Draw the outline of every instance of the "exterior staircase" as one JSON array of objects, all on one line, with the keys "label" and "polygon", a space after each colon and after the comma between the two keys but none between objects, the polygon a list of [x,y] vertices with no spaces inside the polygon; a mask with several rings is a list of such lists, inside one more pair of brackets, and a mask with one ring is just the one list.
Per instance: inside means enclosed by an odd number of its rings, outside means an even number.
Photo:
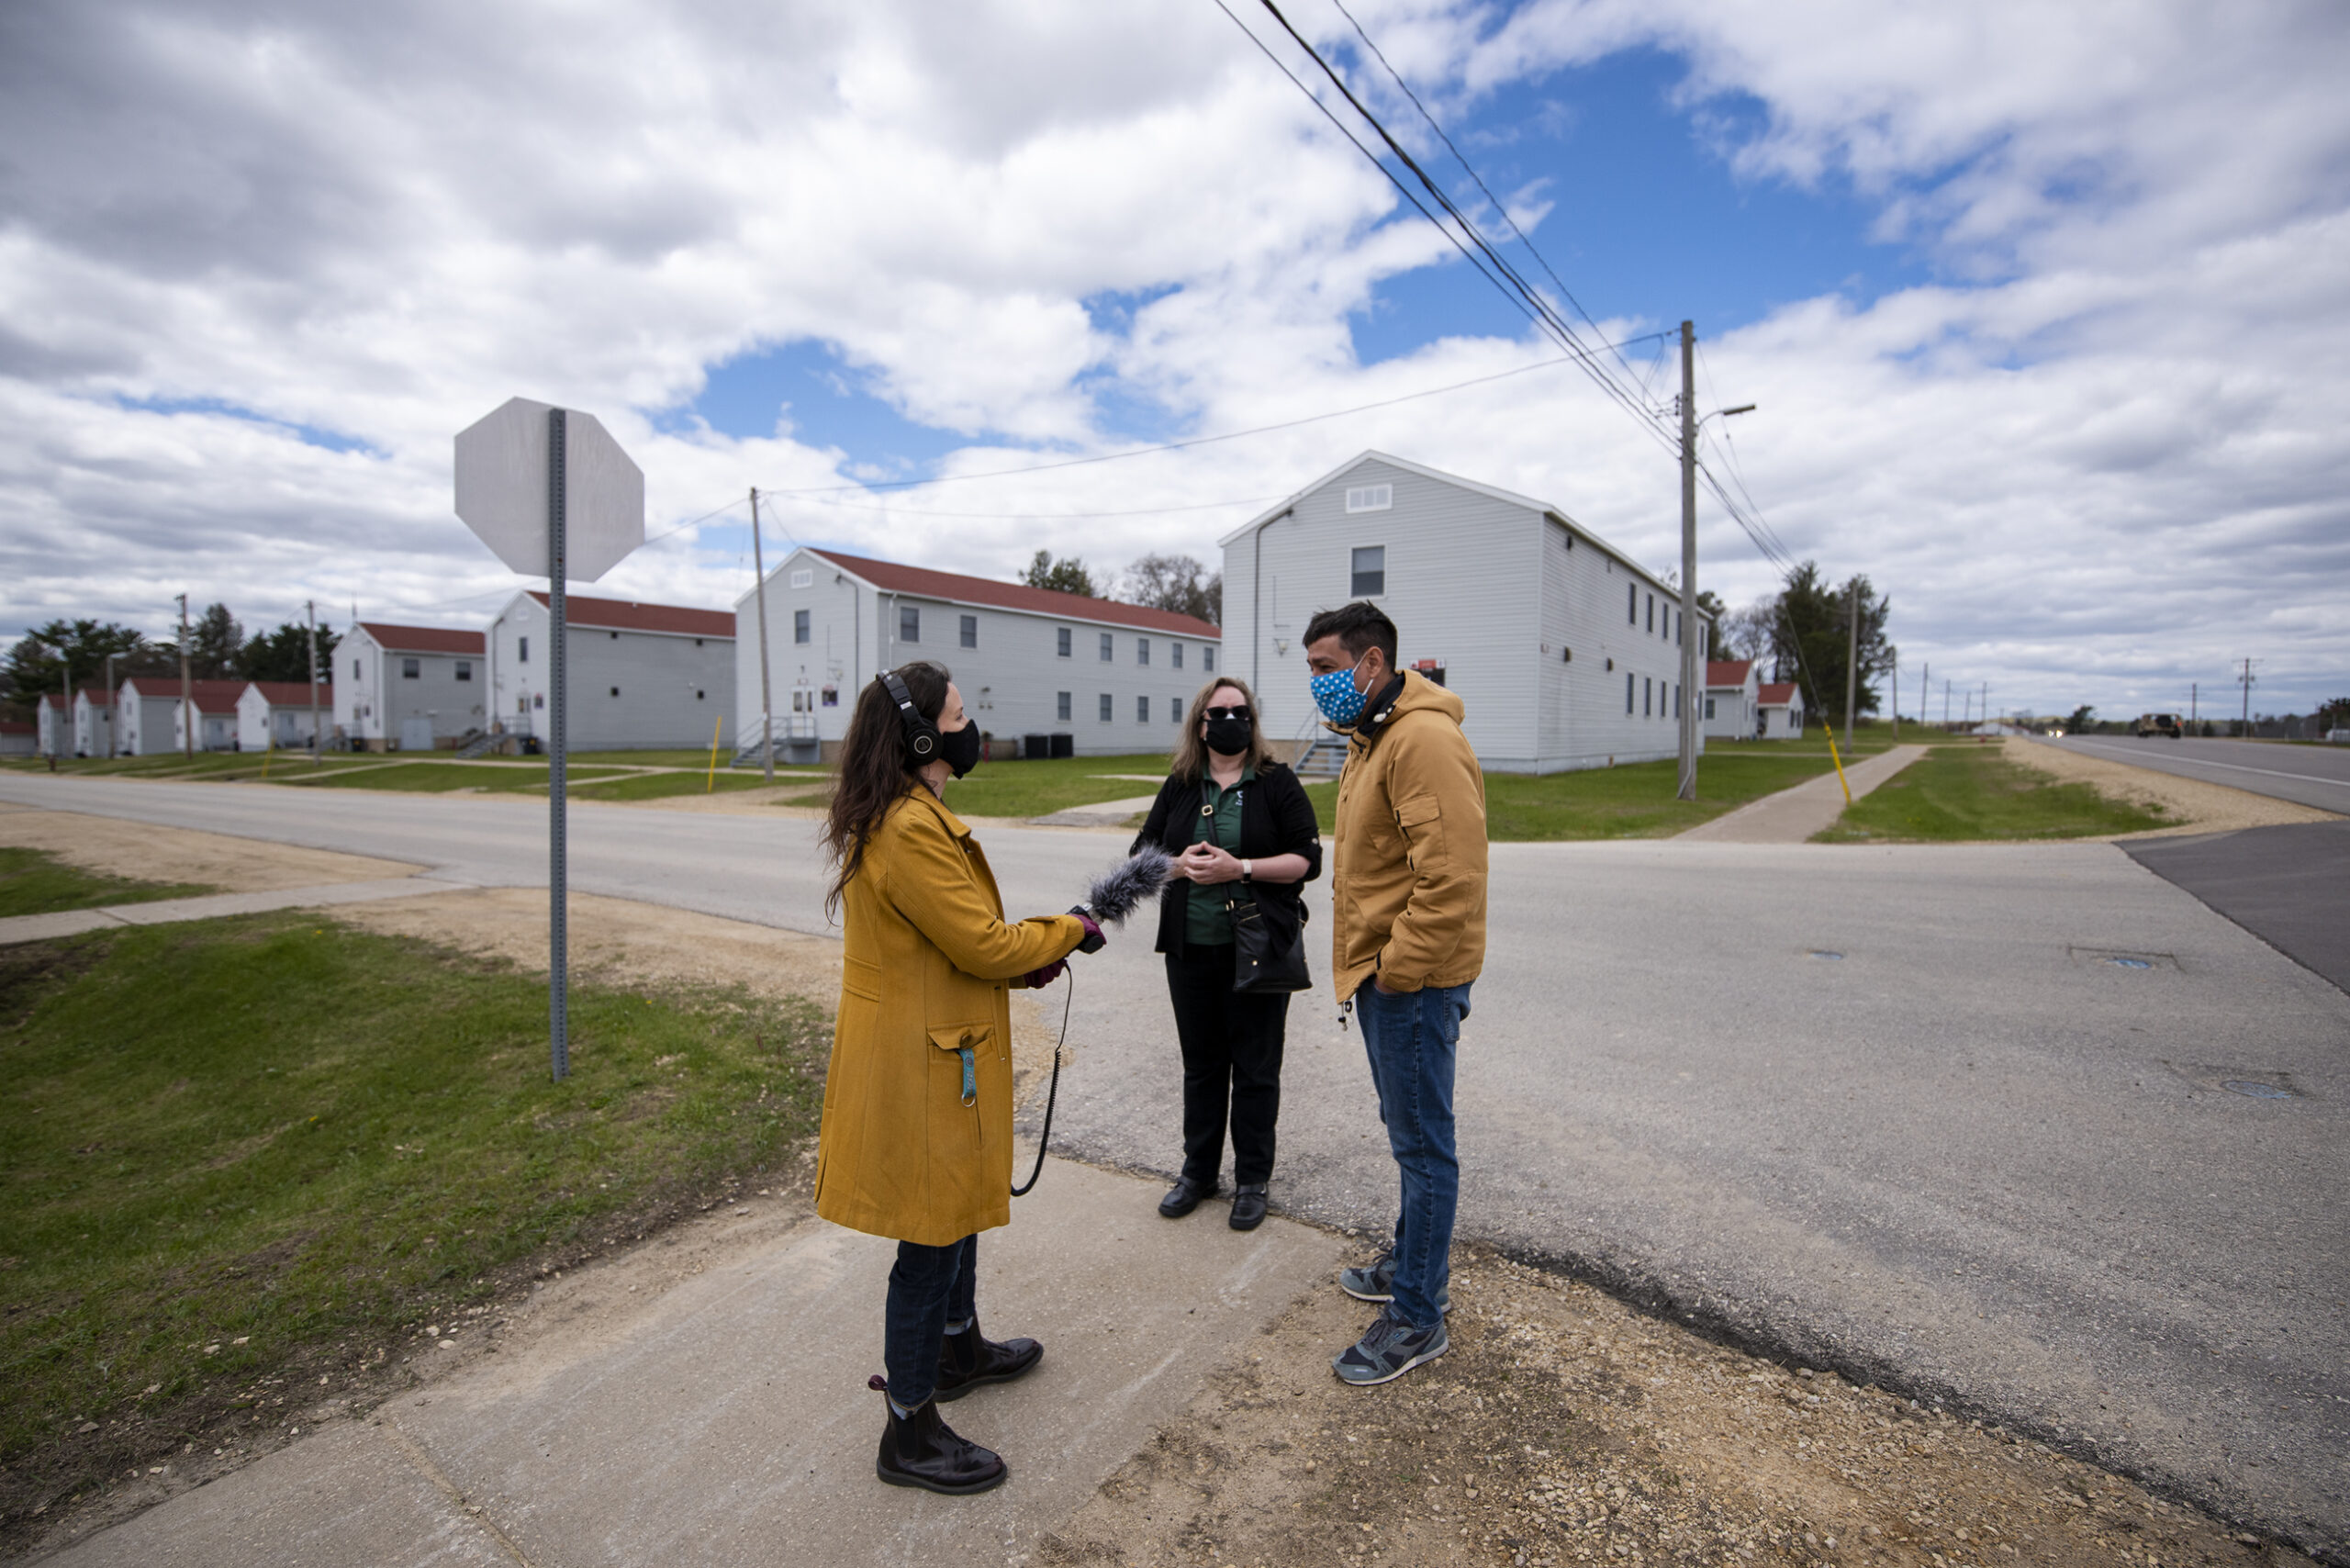
[{"label": "exterior staircase", "polygon": [[1293,772],[1303,779],[1327,779],[1340,777],[1346,757],[1348,742],[1345,735],[1324,729],[1319,732],[1292,765]]},{"label": "exterior staircase", "polygon": [[503,734],[475,728],[460,737],[453,755],[457,760],[471,760],[486,755],[507,738]]}]

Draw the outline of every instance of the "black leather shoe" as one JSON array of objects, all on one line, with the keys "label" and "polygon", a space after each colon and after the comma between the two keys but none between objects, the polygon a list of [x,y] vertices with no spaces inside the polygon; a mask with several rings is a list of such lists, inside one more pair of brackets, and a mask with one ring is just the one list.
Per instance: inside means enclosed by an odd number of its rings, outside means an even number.
[{"label": "black leather shoe", "polygon": [[1230,1227],[1235,1230],[1243,1231],[1254,1229],[1263,1221],[1267,1213],[1267,1183],[1242,1183],[1237,1187],[1228,1221]]},{"label": "black leather shoe", "polygon": [[984,1338],[975,1320],[963,1332],[945,1337],[934,1400],[950,1403],[980,1385],[1014,1381],[1030,1371],[1040,1361],[1044,1350],[1039,1342],[1024,1337],[1000,1343]]},{"label": "black leather shoe", "polygon": [[878,1373],[869,1379],[868,1387],[884,1394],[887,1426],[880,1442],[876,1469],[878,1479],[890,1484],[920,1488],[948,1495],[968,1495],[985,1491],[1002,1484],[1009,1472],[1003,1461],[994,1452],[960,1438],[942,1419],[934,1398],[902,1418],[887,1403],[887,1379]]},{"label": "black leather shoe", "polygon": [[1204,1198],[1214,1195],[1216,1190],[1214,1182],[1202,1185],[1187,1176],[1178,1180],[1162,1199],[1158,1206],[1161,1216],[1172,1219],[1184,1217],[1192,1212]]}]

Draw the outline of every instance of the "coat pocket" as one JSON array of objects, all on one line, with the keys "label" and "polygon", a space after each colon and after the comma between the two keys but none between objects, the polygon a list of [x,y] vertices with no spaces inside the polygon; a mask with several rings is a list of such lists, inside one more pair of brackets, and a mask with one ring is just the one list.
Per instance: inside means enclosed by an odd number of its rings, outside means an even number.
[{"label": "coat pocket", "polygon": [[856,957],[844,957],[842,988],[847,994],[876,1002],[883,1000],[881,970],[878,965]]},{"label": "coat pocket", "polygon": [[975,1149],[985,1143],[982,1111],[979,1102],[979,1078],[981,1060],[993,1051],[995,1032],[991,1022],[935,1026],[927,1031],[934,1058],[933,1075],[948,1092],[933,1094],[933,1129],[945,1133],[958,1119],[968,1130],[964,1134]]},{"label": "coat pocket", "polygon": [[1426,871],[1431,864],[1440,863],[1443,857],[1443,839],[1440,804],[1434,794],[1418,794],[1398,802],[1395,807],[1395,820],[1404,841],[1406,861],[1416,873]]}]

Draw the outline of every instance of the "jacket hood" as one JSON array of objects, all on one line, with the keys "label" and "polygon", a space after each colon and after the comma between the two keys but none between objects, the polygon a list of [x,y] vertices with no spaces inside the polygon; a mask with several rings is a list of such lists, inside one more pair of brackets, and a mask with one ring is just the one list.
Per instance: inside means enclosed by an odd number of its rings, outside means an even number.
[{"label": "jacket hood", "polygon": [[1394,720],[1408,712],[1426,711],[1441,715],[1458,727],[1465,715],[1465,705],[1460,697],[1415,670],[1401,671],[1404,684],[1393,702],[1386,722],[1367,733],[1362,724],[1373,715],[1369,708],[1351,730],[1338,732],[1348,734],[1350,745],[1368,747],[1375,743]]}]

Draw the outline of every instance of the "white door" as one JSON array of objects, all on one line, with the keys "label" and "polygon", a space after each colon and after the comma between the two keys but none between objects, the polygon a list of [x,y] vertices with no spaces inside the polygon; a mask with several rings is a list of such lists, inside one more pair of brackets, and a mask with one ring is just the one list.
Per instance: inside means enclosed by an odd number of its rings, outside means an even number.
[{"label": "white door", "polygon": [[400,725],[399,749],[403,751],[430,751],[433,749],[432,723],[430,718],[410,717],[402,720]]}]

